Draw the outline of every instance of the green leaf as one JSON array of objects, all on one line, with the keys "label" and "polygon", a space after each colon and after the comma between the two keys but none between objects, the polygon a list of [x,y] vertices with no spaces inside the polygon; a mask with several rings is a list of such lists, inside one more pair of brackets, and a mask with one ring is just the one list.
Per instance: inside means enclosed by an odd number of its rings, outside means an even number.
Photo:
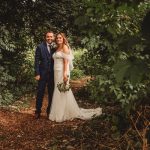
[{"label": "green leaf", "polygon": [[128,70],[130,66],[130,62],[128,60],[124,60],[122,61],[121,61],[117,63],[113,66],[114,72],[116,74],[116,78],[117,82],[120,82],[118,83],[122,82],[127,73],[127,69]]}]

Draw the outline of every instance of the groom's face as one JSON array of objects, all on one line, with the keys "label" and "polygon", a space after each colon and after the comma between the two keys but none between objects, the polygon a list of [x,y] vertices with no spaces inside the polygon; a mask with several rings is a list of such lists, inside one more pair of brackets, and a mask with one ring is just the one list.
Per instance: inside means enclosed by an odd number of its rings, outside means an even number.
[{"label": "groom's face", "polygon": [[54,34],[50,32],[49,31],[46,35],[45,40],[46,38],[46,42],[50,44],[53,40],[54,42]]}]

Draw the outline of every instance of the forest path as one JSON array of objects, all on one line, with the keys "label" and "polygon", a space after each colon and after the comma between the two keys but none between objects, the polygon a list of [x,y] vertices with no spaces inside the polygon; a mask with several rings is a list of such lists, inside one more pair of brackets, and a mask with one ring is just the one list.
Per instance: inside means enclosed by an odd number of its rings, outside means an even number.
[{"label": "forest path", "polygon": [[[0,149],[3,150],[87,150],[85,149],[94,150],[108,150],[114,148],[105,145],[106,141],[106,137],[110,129],[108,122],[103,122],[101,117],[94,119],[86,121],[78,119],[74,119],[73,121],[67,121],[60,123],[53,122],[46,119],[46,114],[45,112],[47,104],[47,94],[45,94],[42,110],[41,119],[34,119],[35,103],[35,97],[29,100],[24,101],[20,100],[10,107],[2,107],[0,111]],[[84,86],[89,78],[83,78],[83,79],[71,81],[72,88],[78,103],[80,107],[89,108],[94,108],[98,106],[98,104],[89,102],[83,99],[79,99],[76,95],[80,89]],[[24,104],[27,103],[28,107],[18,107]],[[111,140],[112,143],[112,139],[107,137],[107,141]]]}]

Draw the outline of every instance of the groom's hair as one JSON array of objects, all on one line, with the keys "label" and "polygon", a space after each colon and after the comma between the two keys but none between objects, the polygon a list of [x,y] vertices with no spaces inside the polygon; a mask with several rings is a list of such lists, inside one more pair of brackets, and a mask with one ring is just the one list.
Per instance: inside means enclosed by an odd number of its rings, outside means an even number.
[{"label": "groom's hair", "polygon": [[44,39],[46,37],[47,33],[53,33],[54,35],[54,32],[50,30],[48,31],[46,31],[44,35]]}]

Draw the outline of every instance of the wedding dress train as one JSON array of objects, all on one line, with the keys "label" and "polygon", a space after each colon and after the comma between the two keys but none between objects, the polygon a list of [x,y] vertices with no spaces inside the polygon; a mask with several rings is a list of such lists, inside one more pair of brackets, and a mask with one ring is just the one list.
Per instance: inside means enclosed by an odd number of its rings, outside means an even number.
[{"label": "wedding dress train", "polygon": [[70,90],[65,92],[65,93],[59,91],[57,87],[57,83],[62,83],[63,81],[63,58],[68,59],[69,62],[67,68],[67,72],[70,77],[70,71],[72,68],[72,59],[73,59],[72,55],[66,54],[61,51],[56,51],[53,56],[54,60],[54,81],[55,85],[52,102],[49,118],[49,119],[53,121],[60,122],[68,120],[71,120],[75,118],[79,118],[84,120],[89,119],[90,119],[94,116],[98,116],[102,114],[102,109],[99,107],[95,109],[87,109],[79,108],[71,89]]}]

